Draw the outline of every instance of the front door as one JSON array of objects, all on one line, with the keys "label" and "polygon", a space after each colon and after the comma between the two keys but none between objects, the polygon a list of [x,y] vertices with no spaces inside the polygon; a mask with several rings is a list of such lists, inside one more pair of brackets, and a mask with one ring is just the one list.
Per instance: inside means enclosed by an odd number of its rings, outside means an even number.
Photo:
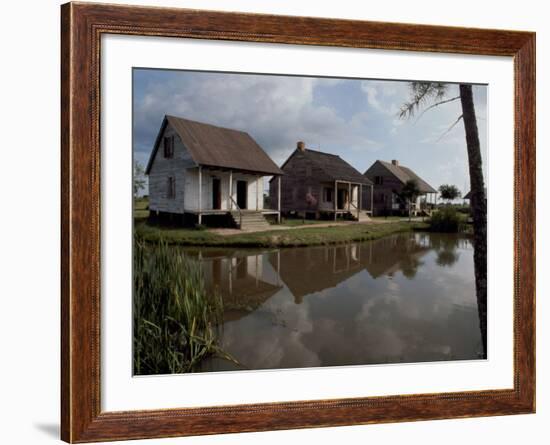
[{"label": "front door", "polygon": [[246,209],[247,207],[247,181],[239,180],[237,182],[237,204],[240,209]]},{"label": "front door", "polygon": [[338,189],[337,196],[337,208],[340,209],[344,209],[347,207],[348,197],[348,190],[344,189]]},{"label": "front door", "polygon": [[221,182],[219,178],[213,178],[212,181],[212,208],[215,209],[221,209]]}]

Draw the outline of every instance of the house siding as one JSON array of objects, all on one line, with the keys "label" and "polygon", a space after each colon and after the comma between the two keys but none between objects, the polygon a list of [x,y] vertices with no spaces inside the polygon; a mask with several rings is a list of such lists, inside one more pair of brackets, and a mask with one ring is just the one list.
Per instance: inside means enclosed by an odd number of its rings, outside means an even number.
[{"label": "house siding", "polygon": [[[336,196],[334,192],[335,183],[326,177],[326,173],[300,151],[296,150],[283,167],[284,174],[281,178],[281,212],[287,213],[292,211],[301,213],[312,212],[334,211]],[[270,182],[269,192],[270,200],[276,206],[278,194],[278,188],[277,179],[273,178]],[[356,212],[358,203],[358,186],[352,184],[352,200],[351,213]],[[333,197],[330,202],[325,200],[324,188],[331,188]],[[338,184],[338,189],[349,190],[348,184]],[[370,194],[370,187],[363,185],[363,194],[368,188]],[[307,195],[311,195],[313,199],[308,202]]]},{"label": "house siding", "polygon": [[[187,169],[195,164],[179,137],[171,126],[167,124],[161,136],[159,149],[157,150],[149,172],[149,206],[150,210],[154,211],[183,214],[185,206],[185,186]],[[164,137],[169,137],[174,135],[174,152],[172,158],[165,158],[164,155],[163,145]],[[173,177],[175,180],[175,195],[172,199],[168,197],[168,177]]]},{"label": "house siding", "polygon": [[[284,166],[283,170],[285,174],[281,177],[281,212],[297,211],[302,212],[309,212],[321,210],[324,205],[322,196],[324,183],[319,182],[325,176],[324,172],[308,159],[300,152],[300,151],[296,151]],[[270,183],[269,193],[270,195],[270,201],[276,205],[278,188],[277,179],[274,178]],[[308,203],[306,197],[308,193],[313,197],[316,204]]]},{"label": "house siding", "polygon": [[[395,210],[399,210],[398,204],[394,195],[394,191],[400,192],[404,184],[380,162],[376,161],[365,173],[365,176],[374,183],[373,198],[373,215],[378,216],[393,212]],[[363,195],[362,204],[364,208],[370,208],[370,192],[368,196]],[[417,198],[416,203],[418,208],[423,199],[423,194]],[[376,176],[383,178],[382,184],[376,184]]]}]

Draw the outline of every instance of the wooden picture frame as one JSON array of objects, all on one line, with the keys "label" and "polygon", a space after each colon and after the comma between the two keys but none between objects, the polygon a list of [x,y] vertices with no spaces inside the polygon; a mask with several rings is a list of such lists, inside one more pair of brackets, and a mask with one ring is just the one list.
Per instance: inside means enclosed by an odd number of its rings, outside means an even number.
[{"label": "wooden picture frame", "polygon": [[[61,438],[68,442],[86,442],[329,426],[530,413],[535,409],[535,33],[328,19],[96,4],[68,3],[61,7],[61,126],[61,200],[62,204],[61,293]],[[100,402],[100,180],[100,38],[104,33],[117,34],[364,48],[506,56],[513,56],[515,74],[514,287],[514,389],[273,403],[125,412],[102,412]]]}]

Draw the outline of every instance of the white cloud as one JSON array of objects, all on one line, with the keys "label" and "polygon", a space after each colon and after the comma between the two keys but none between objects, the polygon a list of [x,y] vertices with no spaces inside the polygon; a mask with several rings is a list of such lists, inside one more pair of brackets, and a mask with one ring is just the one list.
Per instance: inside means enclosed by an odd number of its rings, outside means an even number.
[{"label": "white cloud", "polygon": [[[377,159],[397,159],[416,170],[418,174],[434,186],[443,183],[454,183],[461,187],[468,179],[467,159],[463,126],[460,122],[442,139],[437,141],[461,113],[459,100],[431,109],[419,119],[398,119],[399,107],[409,98],[409,83],[377,80],[356,80],[211,73],[147,71],[135,83],[137,93],[134,98],[134,137],[136,158],[140,160],[148,156],[164,114],[170,114],[246,131],[260,144],[277,164],[282,164],[294,149],[298,140],[305,141],[307,147],[337,154],[359,170],[364,171]],[[484,161],[486,140],[486,87],[475,87],[474,94]],[[465,160],[451,172],[445,165],[454,155]],[[450,85],[448,93],[450,97],[456,95],[456,85]]]},{"label": "white cloud", "polygon": [[[408,82],[397,82],[370,80],[361,81],[361,89],[365,94],[367,99],[367,103],[375,110],[387,116],[397,116],[401,104],[406,100],[408,93]],[[399,119],[394,119],[394,128],[391,132],[395,133],[399,124],[395,124]]]},{"label": "white cloud", "polygon": [[361,122],[368,117],[364,114],[345,121],[335,109],[325,105],[314,104],[314,88],[318,85],[337,85],[340,81],[336,79],[323,79],[271,76],[235,75],[216,75],[205,73],[188,73],[179,77],[173,77],[168,81],[149,85],[146,93],[136,104],[136,140],[151,139],[151,134],[155,133],[164,114],[172,114],[217,125],[248,131],[269,154],[280,164],[295,148],[297,140],[304,140],[307,146],[340,146],[347,149],[364,150],[374,149],[376,144],[365,135],[365,127]]},{"label": "white cloud", "polygon": [[378,99],[378,91],[377,87],[373,86],[371,86],[371,83],[367,81],[363,81],[361,84],[361,88],[363,92],[367,95],[367,100],[369,104],[375,108],[375,109],[380,110],[381,106],[381,105]]}]

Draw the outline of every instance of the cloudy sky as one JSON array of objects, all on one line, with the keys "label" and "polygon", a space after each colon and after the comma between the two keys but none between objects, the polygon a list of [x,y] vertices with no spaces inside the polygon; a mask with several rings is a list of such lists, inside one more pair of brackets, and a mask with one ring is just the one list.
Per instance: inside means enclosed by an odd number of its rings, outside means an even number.
[{"label": "cloudy sky", "polygon": [[[465,194],[469,189],[469,182],[464,127],[462,121],[448,131],[461,114],[460,101],[454,101],[434,108],[420,117],[403,120],[398,117],[399,108],[409,97],[409,84],[405,81],[394,81],[320,78],[141,69],[133,70],[133,134],[135,159],[145,166],[164,115],[168,114],[248,132],[264,149],[278,165],[282,164],[295,148],[297,140],[303,140],[309,148],[337,154],[363,173],[377,159],[389,161],[395,159],[412,169],[435,188],[445,183],[454,184]],[[487,87],[474,86],[474,96],[483,157],[486,160],[486,119]],[[451,98],[458,95],[458,86],[449,84],[447,96]]]}]

